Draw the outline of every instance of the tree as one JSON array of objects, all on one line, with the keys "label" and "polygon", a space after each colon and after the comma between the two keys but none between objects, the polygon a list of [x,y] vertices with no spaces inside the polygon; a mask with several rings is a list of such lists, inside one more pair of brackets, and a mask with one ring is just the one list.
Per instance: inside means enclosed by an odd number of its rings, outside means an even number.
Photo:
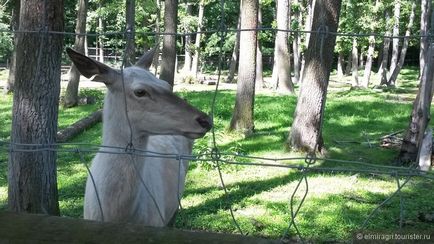
[{"label": "tree", "polygon": [[409,44],[409,37],[411,33],[411,29],[412,29],[415,17],[416,3],[417,2],[413,1],[411,9],[411,12],[407,28],[405,35],[406,36],[403,41],[403,45],[401,49],[401,53],[399,57],[399,60],[392,73],[389,78],[388,83],[392,85],[396,84],[396,81],[401,69],[403,66]]},{"label": "tree", "polygon": [[389,85],[387,84],[388,78],[388,67],[389,51],[391,39],[392,38],[388,37],[391,33],[388,26],[387,25],[389,21],[389,14],[387,9],[385,13],[386,25],[386,31],[385,36],[383,39],[383,41],[382,62],[380,68],[381,81],[380,84],[383,85]]},{"label": "tree", "polygon": [[[399,28],[400,18],[401,0],[395,0],[394,7],[394,20],[392,36],[399,36]],[[391,62],[389,70],[389,72],[392,72],[395,68],[397,64],[398,60],[399,50],[399,38],[393,38],[392,43],[392,53]],[[389,84],[387,85],[395,85],[393,84],[387,83]]]},{"label": "tree", "polygon": [[[186,34],[188,35],[185,35],[184,50],[184,56],[185,58],[184,65],[183,69],[186,74],[190,73],[192,65],[192,37],[190,34]],[[191,21],[190,22],[192,15],[193,7],[192,3],[187,2],[185,3],[186,7],[186,20],[183,28],[185,32],[189,33],[193,31]]]},{"label": "tree", "polygon": [[[233,81],[238,62],[239,56],[240,40],[240,36],[241,32],[239,31],[237,31],[236,34],[235,44],[233,50],[229,67],[229,71],[228,76],[226,82],[230,83]],[[242,8],[241,10],[242,4],[240,4],[240,10],[238,18],[237,26],[237,30],[241,30],[241,20]]]},{"label": "tree", "polygon": [[[397,161],[401,164],[408,164],[416,161],[421,143],[430,118],[430,110],[433,93],[434,69],[434,44],[431,42],[428,48],[426,56],[427,58],[422,73],[421,80],[417,96],[413,104],[413,107],[409,124],[405,133]],[[434,17],[434,13],[432,13],[431,20],[431,25],[433,25]],[[430,31],[432,36],[434,26],[430,26]]]},{"label": "tree", "polygon": [[[375,47],[375,37],[374,35],[370,35],[368,41],[369,43],[367,55],[366,62],[362,84],[361,83],[362,87],[367,88],[369,87],[370,80],[372,68],[372,64],[374,55]],[[375,30],[377,18],[379,6],[379,0],[376,0],[374,8],[373,8],[371,13],[373,13],[374,14],[369,14],[369,16],[364,16],[373,21],[369,21],[368,28],[372,34]]]},{"label": "tree", "polygon": [[[16,58],[15,89],[13,103],[11,143],[20,149],[40,149],[42,144],[45,148],[54,149],[57,127],[57,120],[60,85],[61,55],[63,47],[63,35],[51,34],[45,31],[63,32],[63,15],[64,8],[62,0],[48,0],[42,1],[30,0],[21,2],[20,21],[19,30],[23,32],[17,33],[16,52]],[[19,212],[42,213],[59,215],[56,166],[56,152],[52,150],[39,150],[28,152],[23,152],[16,150],[10,154],[8,166],[8,206],[13,211]],[[29,30],[43,30],[37,34],[25,32]],[[35,146],[19,146],[24,144],[35,144]]]},{"label": "tree", "polygon": [[126,0],[126,35],[125,60],[124,61],[126,67],[134,65],[136,61],[135,48],[135,0]]},{"label": "tree", "polygon": [[[335,35],[320,33],[312,33],[309,41],[309,45],[306,51],[306,60],[301,89],[294,115],[294,121],[287,142],[289,147],[295,150],[307,151],[325,153],[321,131],[323,117],[326,98],[327,90],[333,57],[333,52],[336,39]],[[332,33],[337,31],[341,4],[341,0],[316,0],[313,15],[312,29],[327,31]]]},{"label": "tree", "polygon": [[[81,53],[85,53],[85,38],[86,28],[86,20],[88,4],[88,0],[78,0],[78,6],[77,17],[75,33],[76,33],[74,47],[75,50]],[[65,94],[64,107],[72,107],[78,105],[78,92],[79,86],[80,74],[74,64],[72,64],[69,73],[69,79],[67,87]]]},{"label": "tree", "polygon": [[[11,62],[7,84],[5,88],[5,92],[7,93],[14,90],[15,77],[16,61],[16,50],[13,50],[11,60]],[[11,24],[12,30],[18,30],[19,28],[19,21],[20,15],[19,17],[20,9],[20,1],[14,1],[14,6],[12,16],[12,22]],[[13,39],[14,40],[14,44],[16,47],[17,36],[16,38],[16,34]]]},{"label": "tree", "polygon": [[421,75],[426,62],[424,61],[429,57],[426,57],[428,45],[428,37],[425,36],[428,34],[428,30],[429,14],[431,10],[432,1],[430,0],[421,0],[421,12],[420,33],[421,37],[422,35],[420,42],[420,55],[419,53],[420,61],[420,67],[419,71],[420,75]]},{"label": "tree", "polygon": [[[254,107],[255,84],[256,74],[256,52],[257,32],[254,30],[249,31],[242,31],[240,34],[240,42],[244,44],[240,46],[239,68],[236,99],[233,114],[230,125],[230,130],[236,130],[248,135],[254,132],[254,127],[253,113]],[[258,0],[241,0],[241,29],[257,29],[258,24],[258,11],[259,5]]]},{"label": "tree", "polygon": [[[315,9],[315,4],[316,0],[308,0],[304,3],[306,4],[307,14],[304,27],[305,35],[305,40],[304,42],[307,49],[309,45],[310,34],[311,36],[310,31],[312,30],[313,12],[314,7]],[[305,52],[301,58],[301,66],[300,70],[301,70],[300,76],[300,80],[301,82],[303,81],[303,77],[305,65]]]},{"label": "tree", "polygon": [[353,85],[357,87],[358,85],[359,87],[358,72],[359,66],[358,62],[359,60],[358,55],[358,51],[357,38],[355,37],[353,37],[352,53],[352,57],[351,64],[352,64],[351,68],[353,81]]},{"label": "tree", "polygon": [[176,37],[177,23],[178,7],[177,9],[178,0],[165,0],[164,25],[165,28],[164,33],[162,54],[161,60],[160,79],[167,81],[170,85],[174,85],[175,68],[176,60]]},{"label": "tree", "polygon": [[161,2],[160,0],[156,0],[156,11],[155,28],[155,32],[158,33],[155,38],[155,44],[156,42],[155,48],[155,52],[152,64],[155,69],[154,74],[157,75],[158,71],[159,62],[160,54],[160,35],[161,30],[160,26],[161,18]]},{"label": "tree", "polygon": [[191,71],[192,69],[192,74],[197,78],[199,65],[198,65],[200,57],[200,44],[202,35],[201,34],[204,16],[205,3],[204,0],[200,0],[199,4],[198,23],[195,44],[194,53],[192,61],[192,66]]},{"label": "tree", "polygon": [[288,40],[288,34],[287,30],[289,25],[289,0],[277,0],[276,4],[277,12],[277,28],[278,30],[276,34],[275,43],[274,60],[275,64],[273,67],[273,77],[272,84],[275,89],[280,89],[286,92],[294,93],[294,86],[291,79],[290,55],[289,51]]},{"label": "tree", "polygon": [[[300,49],[301,39],[301,35],[297,32],[293,32],[293,57],[294,63],[293,61],[294,71],[294,83],[299,83],[300,77],[300,69],[301,61],[300,57],[301,52]],[[299,2],[299,0],[292,0],[291,9],[292,9],[293,17],[291,23],[290,22],[291,29],[298,30],[302,21],[301,6]]]},{"label": "tree", "polygon": [[[263,63],[262,59],[263,59],[261,48],[261,45],[259,36],[259,34],[257,38],[256,49],[257,47],[256,54],[256,79],[255,83],[257,87],[264,87],[263,72]],[[261,28],[262,24],[262,16],[261,5],[259,5],[258,10],[258,28]]]}]

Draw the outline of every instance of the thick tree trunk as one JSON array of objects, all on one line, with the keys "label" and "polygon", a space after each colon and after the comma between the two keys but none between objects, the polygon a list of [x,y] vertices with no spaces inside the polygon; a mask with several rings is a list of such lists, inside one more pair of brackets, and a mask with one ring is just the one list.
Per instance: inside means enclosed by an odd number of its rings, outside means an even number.
[{"label": "thick tree trunk", "polygon": [[[395,68],[396,66],[398,61],[399,51],[399,43],[400,39],[398,38],[393,38],[392,43],[392,53],[391,62],[389,70],[391,73]],[[400,12],[400,8],[401,0],[395,0],[394,5],[394,23],[392,36],[399,36],[399,32]],[[393,84],[388,84],[391,85]]]},{"label": "thick tree trunk", "polygon": [[[55,215],[59,215],[56,166],[56,152],[52,150],[45,150],[26,152],[20,152],[19,149],[38,149],[42,146],[53,149],[57,130],[57,120],[60,85],[61,55],[63,47],[63,36],[41,32],[37,34],[24,32],[17,35],[17,56],[16,75],[12,119],[11,142],[15,149],[9,156],[8,173],[8,205],[10,210],[17,212],[44,213]],[[63,14],[64,8],[62,0],[48,0],[42,1],[21,1],[20,22],[19,30],[42,30],[62,32],[64,20]],[[25,146],[21,144],[35,144],[35,146]]]},{"label": "thick tree trunk", "polygon": [[[10,66],[8,79],[7,83],[5,87],[5,93],[8,93],[14,90],[15,77],[16,71],[16,49],[14,49],[12,54]],[[11,26],[14,31],[19,29],[20,8],[20,1],[15,1],[12,16],[12,21]],[[15,48],[16,47],[17,37],[15,34],[13,39],[14,43]]]},{"label": "thick tree trunk", "polygon": [[[389,85],[387,84],[388,78],[388,65],[389,55],[389,51],[391,39],[392,38],[384,37],[383,42],[382,61],[380,72],[381,76],[381,80],[380,84],[383,85]],[[389,30],[386,25],[386,31],[385,36],[390,36],[391,34],[390,30]],[[388,12],[386,10],[386,23],[388,22],[390,17],[389,16]]]},{"label": "thick tree trunk", "polygon": [[428,59],[427,54],[428,45],[429,45],[427,36],[428,32],[429,18],[429,14],[431,10],[432,1],[430,0],[421,0],[421,12],[420,33],[421,37],[422,35],[420,42],[420,53],[419,55],[420,59],[420,63],[419,76],[421,76],[423,69],[425,66],[426,61],[424,61]]},{"label": "thick tree trunk", "polygon": [[[275,44],[275,55],[274,60],[276,64],[273,68],[277,69],[275,72],[273,69],[273,73],[276,73],[275,80],[272,81],[274,87],[276,87],[283,92],[287,92],[294,93],[294,86],[291,79],[291,74],[290,57],[288,41],[288,32],[284,31],[279,31],[276,33]],[[277,0],[277,29],[282,30],[287,30],[289,23],[289,0]]]},{"label": "thick tree trunk", "polygon": [[[256,47],[257,31],[243,31],[240,35],[240,41],[244,45],[240,45],[239,74],[238,72],[237,92],[234,110],[230,125],[230,130],[236,130],[248,135],[254,132],[254,120],[253,116],[254,106],[255,84],[256,74]],[[258,0],[243,0],[241,6],[242,13],[241,14],[241,29],[256,29],[258,25],[258,11],[259,5]]]},{"label": "thick tree trunk", "polygon": [[176,69],[176,35],[174,34],[177,30],[177,23],[178,7],[177,9],[178,0],[165,0],[165,6],[164,21],[165,31],[166,35],[164,36],[163,41],[162,58],[160,74],[160,79],[167,81],[172,87],[174,84],[174,80]]},{"label": "thick tree trunk", "polygon": [[418,92],[417,96],[414,102],[411,117],[401,148],[397,161],[401,164],[408,164],[416,161],[419,149],[422,139],[430,118],[430,109],[433,93],[432,87],[434,70],[434,45],[431,43],[428,50],[428,60],[426,60]]},{"label": "thick tree trunk", "polygon": [[[299,83],[300,77],[300,66],[301,62],[300,57],[300,40],[301,40],[300,36],[301,36],[298,32],[294,32],[293,35],[293,62],[294,74],[293,81],[295,84]],[[292,0],[292,5],[295,5],[299,7],[294,11],[293,15],[293,19],[299,23],[298,26],[300,26],[301,22],[301,16],[299,4],[299,0]],[[291,27],[291,23],[289,23],[289,27]]]},{"label": "thick tree trunk", "polygon": [[[191,35],[186,35],[185,37],[184,50],[185,58],[184,63],[183,70],[185,74],[189,74],[191,70],[192,64],[192,39]],[[192,3],[186,3],[186,15],[188,16],[192,16],[193,7]]]},{"label": "thick tree trunk", "polygon": [[415,18],[416,2],[413,2],[412,5],[411,12],[407,28],[405,35],[406,36],[404,39],[399,60],[388,81],[388,85],[389,84],[393,86],[396,84],[396,81],[404,63],[406,54],[409,44],[409,40],[408,36],[410,36],[414,21]]},{"label": "thick tree trunk", "polygon": [[[316,151],[322,153],[325,151],[321,132],[328,84],[333,61],[333,52],[336,39],[336,35],[328,35],[321,37],[317,33],[313,33],[310,39],[308,48],[306,52],[305,77],[303,81],[294,116],[294,120],[287,143],[294,150],[298,150],[315,152]],[[313,18],[312,29],[317,30],[326,25],[329,32],[337,32],[341,2],[340,0],[316,0]]]},{"label": "thick tree trunk", "polygon": [[[230,83],[232,83],[234,78],[237,67],[239,56],[240,40],[240,36],[241,32],[239,31],[237,31],[235,43],[231,58],[229,69],[229,73],[227,78],[227,82]],[[241,29],[241,16],[242,12],[241,5],[240,6],[240,13],[238,18],[237,29],[238,30]]]},{"label": "thick tree trunk", "polygon": [[372,65],[375,48],[375,38],[374,36],[370,36],[369,39],[369,44],[368,51],[367,55],[365,68],[364,70],[364,74],[363,78],[362,85],[364,88],[368,88],[369,86],[372,68]]},{"label": "thick tree trunk", "polygon": [[[78,0],[78,6],[77,19],[75,33],[76,33],[74,46],[74,50],[84,54],[85,52],[85,35],[79,35],[86,33],[86,20],[87,12],[88,0]],[[69,73],[69,79],[65,94],[64,105],[66,107],[72,107],[78,105],[78,92],[79,88],[80,74],[74,64],[72,64]]]},{"label": "thick tree trunk", "polygon": [[203,0],[201,0],[199,4],[198,23],[196,38],[195,43],[194,53],[192,63],[192,73],[197,79],[199,68],[200,50],[201,34],[204,16],[204,10],[205,4]]},{"label": "thick tree trunk", "polygon": [[126,0],[126,37],[125,58],[124,62],[126,67],[134,65],[136,61],[135,48],[135,0]]},{"label": "thick tree trunk", "polygon": [[[260,42],[259,38],[257,38],[257,42],[256,59],[256,79],[255,83],[257,87],[264,87],[263,72],[263,67],[262,54]],[[261,28],[262,22],[262,14],[261,7],[259,4],[258,11],[258,28]]]},{"label": "thick tree trunk", "polygon": [[353,39],[352,50],[352,66],[351,70],[352,74],[353,86],[359,87],[358,72],[359,65],[358,62],[359,62],[358,53],[357,38],[354,37]]}]

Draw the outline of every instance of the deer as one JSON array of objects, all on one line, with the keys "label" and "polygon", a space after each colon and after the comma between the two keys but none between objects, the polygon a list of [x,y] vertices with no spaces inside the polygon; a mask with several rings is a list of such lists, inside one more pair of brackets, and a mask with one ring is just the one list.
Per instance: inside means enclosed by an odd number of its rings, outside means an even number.
[{"label": "deer", "polygon": [[70,49],[65,50],[75,66],[81,74],[92,81],[104,83],[107,88],[103,108],[102,146],[93,158],[86,184],[84,200],[84,219],[108,222],[126,222],[158,227],[167,226],[174,216],[179,206],[179,200],[182,196],[185,186],[185,179],[188,167],[188,161],[174,158],[146,157],[132,153],[128,154],[121,148],[133,147],[140,150],[177,155],[191,155],[194,139],[203,137],[212,127],[212,120],[209,116],[173,93],[172,88],[168,83],[155,77],[149,70],[154,54],[154,49],[149,50],[139,59],[135,65],[118,70]]}]

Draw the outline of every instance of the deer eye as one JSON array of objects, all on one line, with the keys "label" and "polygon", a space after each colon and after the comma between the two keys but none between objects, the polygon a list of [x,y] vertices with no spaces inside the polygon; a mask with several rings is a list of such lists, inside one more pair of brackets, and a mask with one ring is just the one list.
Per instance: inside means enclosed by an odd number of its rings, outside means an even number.
[{"label": "deer eye", "polygon": [[135,90],[134,93],[136,97],[140,97],[149,96],[149,95],[147,91],[143,89],[138,89],[140,90]]}]

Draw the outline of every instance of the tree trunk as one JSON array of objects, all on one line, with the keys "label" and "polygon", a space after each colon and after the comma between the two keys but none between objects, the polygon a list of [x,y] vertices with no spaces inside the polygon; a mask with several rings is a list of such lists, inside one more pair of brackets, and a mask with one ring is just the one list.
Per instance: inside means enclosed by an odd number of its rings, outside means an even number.
[{"label": "tree trunk", "polygon": [[[240,42],[244,43],[240,46],[239,69],[236,98],[234,110],[230,125],[230,130],[236,130],[248,135],[254,132],[254,120],[253,116],[254,106],[255,84],[256,74],[256,47],[257,31],[244,31],[240,33]],[[256,29],[258,25],[258,11],[259,5],[258,0],[243,0],[241,4],[241,29]]]},{"label": "tree trunk", "polygon": [[[191,70],[192,64],[192,39],[191,35],[185,35],[184,51],[185,57],[183,69],[185,74],[189,74]],[[192,13],[193,7],[192,3],[186,3],[186,15],[188,16],[192,16]],[[190,30],[186,30],[189,32],[190,32]]]},{"label": "tree trunk", "polygon": [[[15,150],[9,154],[8,175],[8,205],[10,210],[17,212],[44,213],[54,215],[59,215],[56,166],[56,152],[52,150],[41,150],[26,152],[18,151],[22,149],[40,149],[42,144],[44,148],[55,149],[52,144],[56,142],[58,105],[60,89],[61,56],[63,47],[63,35],[49,34],[42,31],[38,34],[24,32],[17,34],[16,78],[13,105],[11,138],[11,142]],[[64,20],[64,8],[62,0],[49,0],[43,1],[21,1],[20,24],[19,30],[42,30],[62,32]],[[21,144],[35,144],[35,146],[25,146]]]},{"label": "tree trunk", "polygon": [[166,34],[163,39],[162,59],[161,66],[160,75],[160,79],[164,80],[170,84],[173,88],[174,82],[175,71],[176,65],[176,35],[174,34],[177,30],[177,15],[178,7],[177,9],[178,0],[166,0],[165,3],[164,21],[165,31]]},{"label": "tree trunk", "polygon": [[[300,36],[301,36],[298,32],[294,32],[293,35],[293,57],[294,77],[293,81],[295,84],[299,83],[300,77],[300,39],[301,41]],[[299,7],[294,11],[293,15],[293,19],[299,23],[298,25],[299,27],[301,22],[300,20],[301,16],[299,4],[299,0],[292,0],[292,5],[295,5]],[[291,28],[291,23],[289,23],[289,27]]]},{"label": "tree trunk", "polygon": [[[312,33],[312,37],[309,42],[309,46],[306,52],[306,61],[304,73],[304,77],[294,116],[294,120],[287,143],[294,150],[298,150],[325,153],[321,131],[328,84],[333,61],[333,53],[336,40],[336,35],[317,36],[317,33]],[[317,30],[326,25],[329,32],[337,32],[341,2],[340,0],[316,0],[313,18],[312,29]]]},{"label": "tree trunk", "polygon": [[[103,64],[104,60],[104,50],[103,37],[104,36],[100,35],[98,37],[97,47],[98,55],[97,57],[98,61],[102,62]],[[104,32],[104,29],[103,20],[101,16],[99,16],[98,19],[98,31],[100,34]],[[101,1],[100,3],[99,2],[101,8]]]},{"label": "tree trunk", "polygon": [[393,86],[396,84],[396,81],[404,63],[406,54],[409,44],[409,40],[408,36],[410,36],[414,21],[415,17],[416,4],[415,0],[412,4],[412,6],[408,24],[404,39],[402,48],[398,63],[390,76],[388,83],[389,84]]},{"label": "tree trunk", "polygon": [[339,51],[338,57],[337,68],[337,74],[339,78],[343,78],[344,74],[343,69],[345,61],[344,59],[344,55],[342,51]]},{"label": "tree trunk", "polygon": [[[391,62],[389,70],[391,72],[394,70],[396,66],[398,61],[399,49],[399,43],[400,39],[398,38],[393,38],[392,43],[392,53]],[[400,8],[401,0],[395,0],[394,5],[394,23],[392,36],[399,36],[399,32],[400,12]],[[388,84],[391,85],[393,84]]]},{"label": "tree trunk", "polygon": [[[263,72],[263,67],[262,54],[260,42],[259,37],[257,37],[257,41],[256,46],[257,47],[256,54],[256,80],[255,82],[256,86],[261,88],[264,87]],[[262,14],[261,7],[259,4],[258,11],[258,28],[261,28],[262,22]]]},{"label": "tree trunk", "polygon": [[364,74],[363,78],[362,85],[364,88],[368,88],[369,86],[372,68],[373,57],[375,49],[375,38],[373,35],[369,37],[369,44],[368,51],[367,55],[365,68],[364,70]]},{"label": "tree trunk", "polygon": [[359,87],[358,74],[358,67],[359,69],[358,60],[359,62],[358,53],[357,38],[355,37],[353,37],[352,52],[352,62],[351,70],[352,72],[353,86]]},{"label": "tree trunk", "polygon": [[[10,67],[8,79],[7,83],[5,87],[5,93],[8,93],[14,90],[15,77],[16,71],[16,49],[14,49],[12,54]],[[20,1],[15,1],[14,3],[14,7],[12,15],[12,21],[11,26],[13,31],[14,30],[15,31],[19,29],[20,9]],[[13,41],[14,43],[15,48],[16,47],[17,37],[18,36],[14,35]]]},{"label": "tree trunk", "polygon": [[136,63],[135,46],[135,0],[126,0],[126,37],[125,58],[124,62],[126,67],[134,65]]},{"label": "tree trunk", "polygon": [[[304,25],[305,37],[305,43],[306,49],[308,48],[310,36],[311,35],[310,32],[312,29],[313,9],[314,9],[316,0],[307,0],[306,2],[306,6],[308,15],[306,16],[305,27]],[[305,62],[305,53],[304,53],[301,58],[301,63],[300,83],[302,83],[304,79],[303,74],[304,76]]]},{"label": "tree trunk", "polygon": [[197,31],[195,43],[194,53],[192,63],[192,73],[197,79],[199,67],[200,51],[201,34],[204,16],[204,9],[205,5],[204,0],[201,0],[199,4],[198,23]]},{"label": "tree trunk", "polygon": [[87,129],[91,128],[94,125],[102,121],[102,109],[101,109],[97,111],[84,118],[77,121],[71,125],[64,129],[57,132],[56,138],[56,142],[59,143],[64,143],[78,135]]},{"label": "tree trunk", "polygon": [[419,55],[420,59],[420,63],[419,76],[421,76],[423,69],[425,66],[426,61],[424,61],[428,59],[427,54],[428,45],[429,45],[427,36],[428,32],[429,18],[429,14],[431,10],[432,1],[430,0],[421,0],[421,14],[420,33],[421,37],[422,35],[420,42],[420,53]]},{"label": "tree trunk", "polygon": [[[75,31],[76,35],[75,37],[74,50],[84,54],[85,52],[85,35],[79,35],[86,33],[86,20],[87,12],[88,0],[78,0],[78,6],[77,19]],[[71,67],[69,71],[69,79],[65,94],[64,105],[66,107],[72,107],[78,105],[78,95],[80,76],[79,72],[73,63],[72,63]]]},{"label": "tree trunk", "polygon": [[[294,93],[294,86],[291,79],[290,55],[289,51],[288,40],[288,32],[284,31],[277,31],[275,41],[275,53],[274,61],[276,65],[273,68],[273,73],[277,74],[273,78],[272,83],[274,87],[279,89],[284,92]],[[282,30],[287,30],[289,23],[289,0],[278,0],[276,8],[277,8],[277,29]]]},{"label": "tree trunk", "polygon": [[161,2],[160,0],[156,0],[156,5],[157,11],[156,16],[155,31],[157,34],[155,38],[156,39],[155,41],[156,45],[155,48],[156,48],[152,64],[155,70],[154,69],[154,73],[157,77],[159,64],[160,53],[160,49],[161,31],[160,25],[161,21]]},{"label": "tree trunk", "polygon": [[[234,78],[238,62],[239,56],[240,40],[240,36],[241,32],[239,31],[237,31],[235,43],[231,58],[230,64],[228,78],[227,76],[227,81],[228,83],[232,83]],[[241,17],[242,11],[241,6],[243,5],[240,5],[240,12],[239,14],[237,26],[237,30],[239,30],[241,29]]]},{"label": "tree trunk", "polygon": [[[380,85],[389,85],[387,84],[388,78],[388,71],[387,67],[388,67],[389,54],[389,50],[390,46],[391,38],[387,37],[384,37],[383,42],[382,62],[380,71],[381,73],[381,80]],[[390,36],[391,33],[387,26],[386,27],[386,31],[385,36]],[[388,13],[386,10],[386,23],[388,23],[390,18]]]}]

